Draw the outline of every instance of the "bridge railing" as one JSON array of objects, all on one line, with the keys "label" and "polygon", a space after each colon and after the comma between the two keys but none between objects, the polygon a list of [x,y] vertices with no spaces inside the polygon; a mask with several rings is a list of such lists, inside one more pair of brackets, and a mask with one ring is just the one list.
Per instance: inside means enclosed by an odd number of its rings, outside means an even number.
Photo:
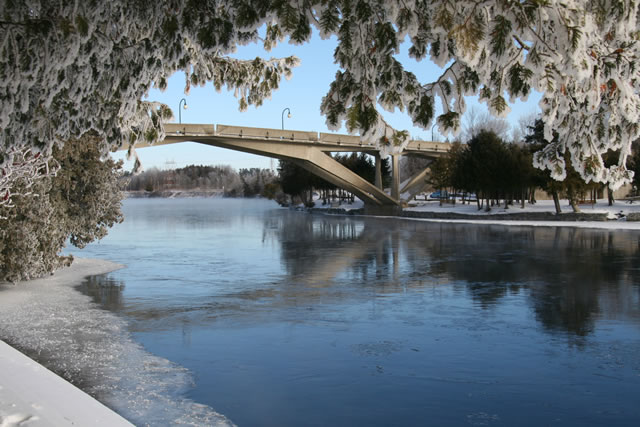
[{"label": "bridge railing", "polygon": [[184,135],[201,135],[214,136],[216,131],[215,130],[215,125],[211,124],[185,124],[169,123],[164,125],[165,133],[169,134]]},{"label": "bridge railing", "polygon": [[216,136],[223,136],[247,138],[273,139],[306,142],[318,142],[318,133],[316,132],[289,130],[285,130],[266,128],[243,127],[218,124],[216,127]]},{"label": "bridge railing", "polygon": [[[374,150],[375,148],[362,142],[359,136],[351,135],[293,130],[287,130],[218,124],[182,124],[170,123],[165,125],[165,132],[170,136],[209,136],[286,141],[332,146],[353,147],[370,150]],[[405,149],[405,153],[409,152],[420,153],[444,153],[450,150],[451,144],[446,142],[422,141],[412,140]]]}]

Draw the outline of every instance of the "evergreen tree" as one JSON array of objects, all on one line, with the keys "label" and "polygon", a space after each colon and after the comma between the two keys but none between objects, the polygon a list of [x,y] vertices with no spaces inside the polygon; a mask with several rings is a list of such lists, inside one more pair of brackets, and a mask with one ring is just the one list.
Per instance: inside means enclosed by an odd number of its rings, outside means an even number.
[{"label": "evergreen tree", "polygon": [[[72,258],[58,255],[68,238],[74,246],[82,248],[87,244],[106,235],[108,228],[123,219],[120,207],[119,171],[121,164],[109,159],[101,160],[96,136],[86,136],[80,139],[68,141],[63,148],[54,150],[53,160],[62,166],[54,178],[43,174],[33,182],[28,191],[18,191],[13,199],[14,207],[0,206],[0,280],[16,281],[38,277],[51,273],[56,269],[71,262]],[[23,190],[27,183],[23,180],[17,190]]]},{"label": "evergreen tree", "polygon": [[311,202],[311,192],[316,179],[315,176],[306,170],[292,162],[280,160],[279,163],[278,170],[279,182],[283,192],[291,196],[292,200],[296,197],[299,197],[305,205],[309,205]]}]

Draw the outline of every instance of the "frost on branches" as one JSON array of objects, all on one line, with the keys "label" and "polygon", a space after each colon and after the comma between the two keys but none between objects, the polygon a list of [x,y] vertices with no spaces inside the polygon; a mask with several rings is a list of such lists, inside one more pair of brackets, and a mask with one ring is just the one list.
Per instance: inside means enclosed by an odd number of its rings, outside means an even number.
[{"label": "frost on branches", "polygon": [[62,148],[54,147],[50,163],[55,164],[58,170],[53,178],[43,173],[31,181],[23,178],[17,180],[11,206],[7,204],[0,205],[0,280],[18,281],[43,276],[70,262],[72,258],[58,255],[68,240],[73,246],[81,247],[104,236],[112,225],[122,221],[120,181],[120,164],[111,159],[101,160],[96,137],[88,135],[81,139],[67,141]]},{"label": "frost on branches", "polygon": [[298,60],[293,57],[281,59],[242,61],[227,57],[238,45],[257,39],[256,28],[264,22],[266,10],[256,1],[255,10],[240,2],[159,0],[155,2],[136,2],[121,0],[100,1],[46,0],[0,0],[0,167],[4,178],[0,182],[0,206],[10,203],[12,191],[16,189],[17,166],[21,167],[20,177],[39,176],[38,165],[15,160],[26,150],[49,159],[54,146],[62,147],[66,141],[96,133],[99,151],[104,155],[119,146],[142,140],[153,142],[163,138],[163,123],[173,116],[167,106],[141,100],[153,85],[163,89],[169,76],[180,69],[187,75],[186,92],[193,85],[202,85],[212,80],[218,90],[224,86],[236,90],[241,110],[252,104],[258,105],[278,86],[282,76],[289,77]]},{"label": "frost on branches", "polygon": [[[103,155],[116,146],[142,139],[154,141],[163,137],[163,123],[171,114],[165,107],[140,101],[153,84],[163,89],[169,76],[180,69],[187,73],[187,88],[213,80],[215,86],[235,89],[242,107],[261,103],[298,62],[294,59],[239,61],[226,56],[239,44],[261,41],[267,49],[288,37],[295,44],[309,41],[314,27],[322,37],[338,36],[335,60],[341,67],[320,106],[330,128],[346,124],[350,132],[359,133],[366,142],[377,146],[385,154],[401,151],[410,139],[408,133],[393,130],[378,113],[378,108],[407,111],[415,124],[427,129],[436,119],[441,131],[458,132],[466,95],[478,94],[494,115],[504,115],[508,112],[507,99],[526,99],[532,90],[543,92],[541,107],[548,141],[555,130],[560,138],[534,157],[537,167],[549,169],[557,180],[565,176],[564,152],[569,152],[572,164],[586,181],[607,182],[614,188],[632,178],[625,165],[632,140],[638,136],[637,16],[639,4],[630,0],[494,0],[490,1],[410,0],[387,1],[377,0],[248,0],[159,0],[155,2],[42,0],[0,0],[0,165],[9,172],[12,167],[12,154],[27,148],[49,157],[52,147],[93,130],[101,137],[99,147]],[[400,43],[409,39],[409,54],[418,61],[428,57],[444,70],[430,82],[421,82],[397,60]],[[619,152],[619,164],[606,168],[601,156],[609,151]],[[435,118],[435,103],[440,102],[443,112]],[[266,28],[266,33],[260,38],[257,29]],[[3,195],[11,186],[0,188]]]},{"label": "frost on branches", "polygon": [[[507,100],[526,100],[532,89],[544,93],[540,104],[547,140],[552,141],[552,131],[558,132],[559,139],[535,156],[535,166],[549,170],[554,178],[561,180],[566,176],[564,153],[568,151],[572,164],[584,180],[607,183],[615,189],[633,177],[624,164],[631,151],[631,143],[639,134],[638,70],[636,64],[638,53],[638,4],[634,1],[594,0],[410,1],[330,2],[307,15],[309,20],[317,22],[323,36],[337,34],[340,42],[334,57],[342,67],[321,105],[330,126],[344,123],[372,139],[388,151],[400,151],[409,139],[391,130],[376,111],[377,104],[387,110],[405,110],[416,125],[428,129],[434,117],[434,104],[439,100],[443,113],[436,118],[440,130],[458,132],[460,125],[460,117],[465,111],[465,95],[478,95],[494,115],[503,116],[509,112]],[[400,43],[408,37],[410,41],[409,54],[418,61],[428,57],[444,70],[433,82],[420,82],[395,59]],[[619,164],[606,168],[602,156],[609,151],[619,152]]]}]

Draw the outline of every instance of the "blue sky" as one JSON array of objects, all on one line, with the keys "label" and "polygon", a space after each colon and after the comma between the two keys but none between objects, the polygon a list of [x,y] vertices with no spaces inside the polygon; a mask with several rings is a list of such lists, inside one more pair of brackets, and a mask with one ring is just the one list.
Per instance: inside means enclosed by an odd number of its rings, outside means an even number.
[{"label": "blue sky", "polygon": [[[186,99],[189,108],[181,111],[182,123],[201,123],[274,128],[280,128],[284,108],[291,108],[291,118],[284,117],[284,125],[286,129],[327,132],[324,116],[320,115],[320,104],[338,68],[333,62],[333,54],[336,44],[336,39],[322,40],[315,34],[311,42],[303,45],[281,44],[270,52],[265,52],[259,45],[240,46],[234,57],[250,59],[260,56],[266,58],[294,55],[301,59],[301,65],[293,70],[293,76],[290,80],[282,79],[280,88],[259,107],[250,106],[246,112],[238,111],[238,103],[232,92],[224,89],[219,94],[210,83],[203,87],[192,87],[188,96],[184,94],[185,80],[183,73],[177,73],[170,78],[167,91],[151,90],[148,99],[166,103],[173,111],[178,122],[178,106],[182,98]],[[175,145],[153,147],[137,150],[139,156],[145,169],[156,167],[163,169],[181,167],[191,164],[206,165],[230,165],[235,168],[261,167],[268,168],[272,164],[269,158],[193,143],[183,143]],[[404,43],[401,48],[400,60],[408,69],[415,73],[420,81],[427,82],[434,80],[442,71],[427,59],[417,62],[406,55],[408,44]],[[431,131],[414,127],[406,114],[398,112],[392,114],[384,112],[385,118],[397,129],[408,129],[413,138],[418,137],[425,140],[431,140]],[[526,103],[519,102],[511,105],[512,111],[507,119],[515,124],[520,116],[538,111],[539,94],[532,94]],[[482,112],[487,109],[472,98],[468,98],[468,111],[474,106]],[[127,161],[125,167],[131,170],[132,163]],[[118,153],[113,157],[124,158],[124,154]],[[339,132],[346,133],[344,128]],[[435,135],[438,140],[437,130]]]}]

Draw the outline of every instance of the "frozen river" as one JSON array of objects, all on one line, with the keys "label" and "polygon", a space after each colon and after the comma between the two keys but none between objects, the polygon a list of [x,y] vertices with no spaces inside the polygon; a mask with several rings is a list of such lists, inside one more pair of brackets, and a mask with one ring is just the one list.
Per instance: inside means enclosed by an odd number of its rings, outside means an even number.
[{"label": "frozen river", "polygon": [[[134,341],[159,360],[168,360],[189,376],[193,384],[182,387],[181,397],[214,410],[240,426],[532,425],[637,426],[640,419],[640,233],[601,230],[440,224],[401,220],[316,215],[280,209],[272,202],[257,200],[201,199],[131,200],[124,201],[125,222],[115,227],[106,239],[73,254],[127,264],[127,268],[88,280],[79,290],[122,319]],[[188,404],[175,410],[193,411]],[[144,392],[153,400],[153,390]]]}]

